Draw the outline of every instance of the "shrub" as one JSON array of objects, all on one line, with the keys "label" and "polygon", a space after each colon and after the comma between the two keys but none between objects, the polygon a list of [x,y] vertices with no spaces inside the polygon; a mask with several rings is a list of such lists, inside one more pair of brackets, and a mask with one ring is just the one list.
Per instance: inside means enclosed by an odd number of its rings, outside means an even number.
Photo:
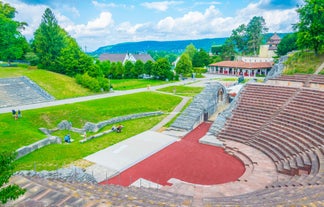
[{"label": "shrub", "polygon": [[92,91],[97,92],[99,92],[101,88],[98,80],[97,79],[92,77],[87,74],[89,73],[86,73],[82,75],[78,74],[77,74],[75,78],[78,84],[82,85],[83,87],[88,88]]}]

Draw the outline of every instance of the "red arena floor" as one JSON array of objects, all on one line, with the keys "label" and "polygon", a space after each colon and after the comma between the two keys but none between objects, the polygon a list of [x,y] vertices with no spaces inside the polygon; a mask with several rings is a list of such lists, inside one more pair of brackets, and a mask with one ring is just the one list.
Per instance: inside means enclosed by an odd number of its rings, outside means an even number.
[{"label": "red arena floor", "polygon": [[160,151],[124,171],[120,174],[108,180],[102,182],[101,184],[113,184],[125,186],[128,186],[139,178],[143,178],[162,185],[171,185],[167,181],[171,178],[175,178],[190,183],[208,185],[224,183],[237,180],[244,172],[245,170],[243,163],[234,157],[227,154],[222,148],[199,143],[198,140],[205,135],[212,123],[203,123],[192,131],[179,141],[172,144]]}]

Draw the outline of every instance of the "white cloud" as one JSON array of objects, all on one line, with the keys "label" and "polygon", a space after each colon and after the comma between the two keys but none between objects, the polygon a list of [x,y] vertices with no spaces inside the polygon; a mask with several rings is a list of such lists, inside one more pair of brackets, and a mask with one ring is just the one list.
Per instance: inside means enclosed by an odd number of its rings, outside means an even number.
[{"label": "white cloud", "polygon": [[154,9],[160,11],[164,11],[168,10],[170,6],[179,5],[177,4],[181,4],[184,2],[180,1],[161,1],[159,2],[145,2],[141,4],[143,6],[150,9]]},{"label": "white cloud", "polygon": [[90,29],[102,29],[107,27],[112,24],[113,24],[112,14],[108,12],[102,12],[98,18],[92,21],[89,21],[87,24],[87,28]]},{"label": "white cloud", "polygon": [[157,31],[164,33],[171,38],[177,36],[178,38],[181,37],[184,39],[189,38],[202,38],[207,36],[210,37],[214,37],[218,36],[220,37],[226,34],[233,29],[230,25],[232,18],[228,18],[222,17],[222,14],[213,6],[211,6],[206,9],[204,13],[199,12],[197,11],[193,12],[189,12],[181,17],[177,18],[168,17],[159,21],[156,27]]}]

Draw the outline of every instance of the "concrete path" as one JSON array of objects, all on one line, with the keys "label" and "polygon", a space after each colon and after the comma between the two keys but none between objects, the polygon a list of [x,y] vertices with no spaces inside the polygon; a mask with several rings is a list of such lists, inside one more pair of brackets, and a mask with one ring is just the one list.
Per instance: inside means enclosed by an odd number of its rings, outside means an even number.
[{"label": "concrete path", "polygon": [[173,137],[156,132],[152,131],[146,131],[109,147],[107,148],[92,154],[84,158],[89,161],[95,163],[95,166],[90,166],[87,170],[88,173],[93,174],[97,181],[100,182],[106,179],[114,176],[159,151],[169,145],[177,141],[177,139]]}]

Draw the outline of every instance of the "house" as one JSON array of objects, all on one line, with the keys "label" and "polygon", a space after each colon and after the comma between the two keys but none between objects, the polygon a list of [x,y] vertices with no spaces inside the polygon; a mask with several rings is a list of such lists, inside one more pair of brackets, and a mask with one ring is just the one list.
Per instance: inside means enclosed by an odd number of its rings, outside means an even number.
[{"label": "house", "polygon": [[241,61],[223,61],[211,64],[208,67],[208,72],[212,74],[237,75],[235,76],[242,74],[249,77],[254,77],[258,74],[259,75],[267,75],[268,73],[271,69],[273,65],[273,62],[246,62],[239,60]]},{"label": "house", "polygon": [[99,60],[101,61],[105,61],[109,60],[111,62],[120,62],[125,65],[126,61],[130,61],[133,63],[134,63],[138,60],[140,60],[144,63],[150,60],[154,62],[154,59],[148,54],[134,54],[134,55],[130,53],[116,54],[112,54],[104,53],[99,56]]}]

